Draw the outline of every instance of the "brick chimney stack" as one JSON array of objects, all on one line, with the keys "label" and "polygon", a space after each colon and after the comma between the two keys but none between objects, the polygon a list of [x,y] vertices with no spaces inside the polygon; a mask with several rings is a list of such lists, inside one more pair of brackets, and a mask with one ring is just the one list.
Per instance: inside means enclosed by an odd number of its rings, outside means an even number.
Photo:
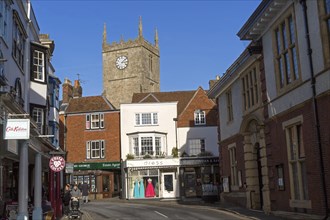
[{"label": "brick chimney stack", "polygon": [[78,98],[82,97],[82,88],[80,84],[80,81],[79,80],[75,80],[74,85],[73,92],[73,96],[74,98]]},{"label": "brick chimney stack", "polygon": [[62,103],[69,103],[69,102],[73,97],[73,87],[70,80],[66,78],[65,79],[65,80],[62,86],[63,93],[62,96]]}]

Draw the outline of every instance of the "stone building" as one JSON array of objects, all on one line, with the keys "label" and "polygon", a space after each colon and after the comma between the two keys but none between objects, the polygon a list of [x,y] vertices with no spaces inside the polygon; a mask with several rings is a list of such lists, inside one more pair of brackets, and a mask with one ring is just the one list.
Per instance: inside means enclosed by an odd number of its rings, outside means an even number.
[{"label": "stone building", "polygon": [[217,99],[219,110],[220,130],[220,169],[223,187],[222,197],[226,200],[254,209],[259,209],[276,215],[293,214],[298,218],[319,219],[329,219],[330,189],[329,126],[330,62],[329,41],[330,1],[307,1],[263,0],[237,34],[241,40],[251,40],[249,45],[209,92],[209,97]]},{"label": "stone building", "polygon": [[134,40],[128,40],[126,43],[122,38],[119,43],[115,42],[108,44],[107,41],[106,25],[104,28],[102,48],[103,66],[103,94],[117,109],[121,103],[131,103],[133,93],[146,92],[159,92],[160,88],[160,59],[158,43],[158,34],[156,29],[155,34],[154,45],[151,44],[144,39],[142,33],[142,21],[140,17],[138,37]]}]

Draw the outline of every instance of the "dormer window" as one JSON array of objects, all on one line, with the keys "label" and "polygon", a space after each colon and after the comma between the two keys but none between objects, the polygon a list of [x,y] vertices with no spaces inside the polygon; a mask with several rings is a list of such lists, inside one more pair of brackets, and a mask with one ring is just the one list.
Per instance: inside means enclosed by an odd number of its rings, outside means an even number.
[{"label": "dormer window", "polygon": [[203,111],[199,109],[197,109],[194,113],[194,117],[195,125],[204,125],[206,124],[205,111]]}]

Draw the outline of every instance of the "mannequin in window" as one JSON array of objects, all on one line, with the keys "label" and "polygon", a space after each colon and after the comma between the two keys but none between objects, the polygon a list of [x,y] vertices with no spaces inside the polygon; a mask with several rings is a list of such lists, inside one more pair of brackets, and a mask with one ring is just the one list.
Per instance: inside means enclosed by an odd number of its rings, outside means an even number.
[{"label": "mannequin in window", "polygon": [[148,180],[148,184],[147,184],[145,196],[148,197],[155,197],[155,193],[153,183],[152,185],[152,180],[150,177]]},{"label": "mannequin in window", "polygon": [[139,188],[139,198],[144,198],[145,196],[144,182],[143,178],[140,179]]},{"label": "mannequin in window", "polygon": [[134,187],[133,196],[135,198],[139,198],[140,194],[139,196],[139,180],[137,177],[134,183]]}]

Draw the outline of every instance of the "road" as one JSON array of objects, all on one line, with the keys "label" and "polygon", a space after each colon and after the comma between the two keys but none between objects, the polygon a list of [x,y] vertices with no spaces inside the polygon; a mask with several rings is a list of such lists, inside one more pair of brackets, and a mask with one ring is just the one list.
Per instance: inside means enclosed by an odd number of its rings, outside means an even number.
[{"label": "road", "polygon": [[234,220],[243,219],[250,219],[245,217],[233,214],[233,213],[217,209],[213,207],[190,205],[186,205],[163,203],[158,201],[147,203],[149,204],[134,202],[117,202],[108,200],[104,201],[91,202],[82,206],[82,209],[84,213],[83,220],[88,220],[92,219],[97,220],[107,219],[118,220],[136,220],[140,219],[143,220],[154,219],[165,220],[169,220],[173,219],[178,220],[182,219],[183,220],[189,219],[190,220],[209,220],[230,219]]}]

